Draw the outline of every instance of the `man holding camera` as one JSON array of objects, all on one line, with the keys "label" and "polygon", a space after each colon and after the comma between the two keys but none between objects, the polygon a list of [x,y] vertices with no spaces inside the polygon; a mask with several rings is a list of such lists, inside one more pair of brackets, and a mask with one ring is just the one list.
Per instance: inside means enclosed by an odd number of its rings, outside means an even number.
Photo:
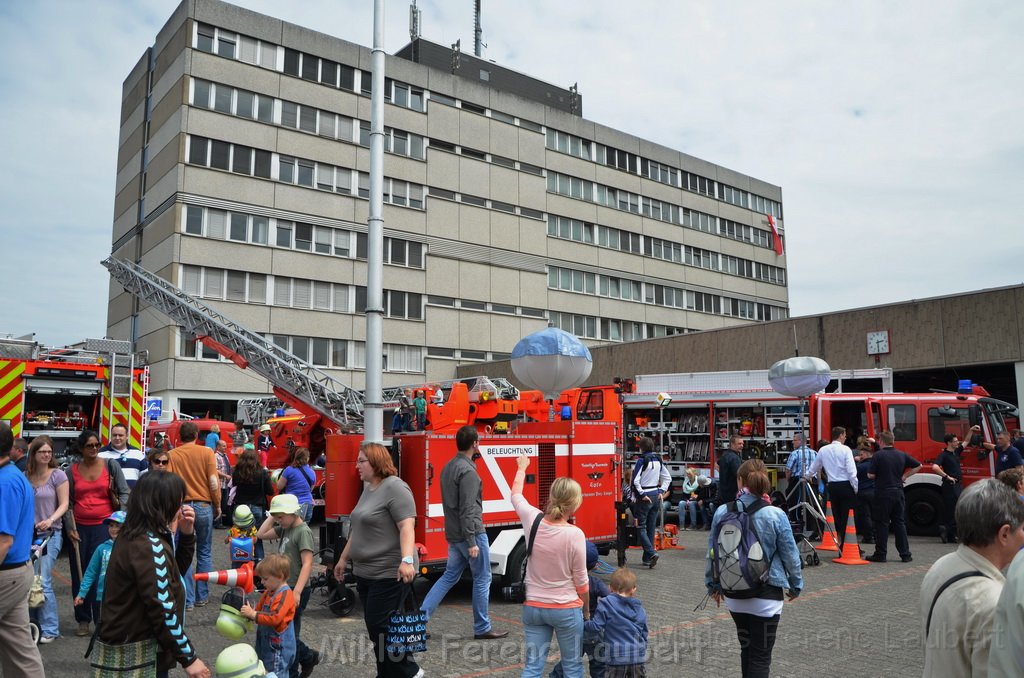
[{"label": "man holding camera", "polygon": [[508,631],[494,631],[488,615],[488,602],[491,579],[488,538],[482,522],[482,484],[473,459],[479,452],[478,433],[475,427],[466,425],[456,432],[457,454],[445,465],[440,477],[448,554],[445,571],[431,588],[423,602],[422,608],[429,618],[436,610],[447,593],[460,579],[466,567],[470,567],[473,579],[474,638],[480,640],[506,638]]}]

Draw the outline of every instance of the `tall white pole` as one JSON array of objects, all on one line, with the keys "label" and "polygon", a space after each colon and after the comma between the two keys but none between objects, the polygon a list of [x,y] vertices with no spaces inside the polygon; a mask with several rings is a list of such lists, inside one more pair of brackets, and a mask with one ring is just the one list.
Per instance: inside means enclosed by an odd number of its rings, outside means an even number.
[{"label": "tall white pole", "polygon": [[370,197],[368,223],[366,334],[366,379],[364,425],[365,439],[369,441],[383,441],[383,409],[382,396],[383,340],[382,334],[383,312],[382,302],[383,290],[383,167],[384,156],[383,134],[385,66],[384,41],[384,0],[374,0],[373,45],[371,55],[371,76],[372,80],[370,148]]}]

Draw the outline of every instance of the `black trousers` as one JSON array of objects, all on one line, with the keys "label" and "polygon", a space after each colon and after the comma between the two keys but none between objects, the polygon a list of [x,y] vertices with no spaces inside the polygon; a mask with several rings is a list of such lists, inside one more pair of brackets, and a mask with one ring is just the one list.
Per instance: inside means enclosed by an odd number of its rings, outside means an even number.
[{"label": "black trousers", "polygon": [[894,534],[897,551],[901,557],[911,556],[905,521],[905,496],[902,488],[885,490],[875,489],[875,498],[872,508],[875,530],[875,553],[885,559],[887,554],[888,536],[891,528]]},{"label": "black trousers", "polygon": [[376,580],[360,578],[356,580],[358,594],[364,609],[364,619],[368,634],[373,644],[378,678],[412,678],[420,670],[411,654],[394,655],[388,654],[383,646],[387,633],[390,615],[398,606],[403,588],[407,585],[393,578]]},{"label": "black trousers", "polygon": [[943,482],[942,489],[943,506],[944,510],[942,523],[945,528],[945,535],[948,541],[952,542],[957,537],[957,531],[955,517],[955,508],[962,490],[962,483],[949,483]]},{"label": "black trousers", "polygon": [[772,617],[762,617],[750,614],[730,612],[736,626],[741,652],[741,678],[769,678],[773,648],[775,644],[780,615],[776,615]]},{"label": "black trousers", "polygon": [[859,491],[857,497],[858,502],[855,514],[856,529],[864,540],[874,541],[874,526],[871,514],[871,507],[874,497],[874,488],[869,490]]},{"label": "black trousers", "polygon": [[857,508],[857,495],[849,481],[840,481],[838,482],[829,482],[828,486],[837,534],[836,538],[840,545],[845,541],[847,524],[849,519],[849,512]]}]

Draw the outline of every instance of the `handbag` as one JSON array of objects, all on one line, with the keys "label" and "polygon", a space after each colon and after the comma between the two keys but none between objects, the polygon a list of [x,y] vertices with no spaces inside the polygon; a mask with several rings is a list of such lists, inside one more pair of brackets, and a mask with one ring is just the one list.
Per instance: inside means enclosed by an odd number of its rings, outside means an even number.
[{"label": "handbag", "polygon": [[30,608],[35,609],[39,608],[44,604],[45,600],[42,583],[42,575],[36,574],[31,585],[28,596],[28,604]]},{"label": "handbag", "polygon": [[115,482],[114,473],[110,465],[111,460],[107,460],[107,464],[106,466],[108,474],[108,490],[109,498],[113,508],[112,511],[117,511],[122,509],[119,495],[115,489]]},{"label": "handbag", "polygon": [[426,652],[426,634],[427,614],[421,610],[411,583],[404,588],[396,609],[390,614],[386,638],[386,651],[391,655],[398,655],[417,652]]},{"label": "handbag", "polygon": [[[95,643],[96,655],[90,662],[92,678],[157,678],[157,644],[155,639],[151,638],[130,643],[114,645],[105,643],[97,639]],[[88,657],[94,648],[90,647]]]}]

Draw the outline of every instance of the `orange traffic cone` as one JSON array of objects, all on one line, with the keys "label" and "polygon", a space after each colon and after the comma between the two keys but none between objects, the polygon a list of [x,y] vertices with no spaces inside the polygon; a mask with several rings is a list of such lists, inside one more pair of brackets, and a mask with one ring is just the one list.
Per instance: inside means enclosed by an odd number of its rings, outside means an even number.
[{"label": "orange traffic cone", "polygon": [[818,551],[830,551],[839,552],[839,548],[835,540],[835,528],[833,515],[830,501],[826,502],[826,528],[822,536],[822,543],[814,548]]},{"label": "orange traffic cone", "polygon": [[833,558],[833,562],[846,565],[866,565],[870,562],[861,557],[859,546],[857,542],[857,534],[854,522],[854,510],[851,509],[847,525],[842,548],[841,556],[837,558]]},{"label": "orange traffic cone", "polygon": [[254,589],[254,577],[253,566],[251,562],[246,562],[240,568],[227,570],[215,571],[204,573],[195,573],[193,578],[197,581],[207,581],[213,584],[223,585],[242,588],[245,593],[251,593]]}]

